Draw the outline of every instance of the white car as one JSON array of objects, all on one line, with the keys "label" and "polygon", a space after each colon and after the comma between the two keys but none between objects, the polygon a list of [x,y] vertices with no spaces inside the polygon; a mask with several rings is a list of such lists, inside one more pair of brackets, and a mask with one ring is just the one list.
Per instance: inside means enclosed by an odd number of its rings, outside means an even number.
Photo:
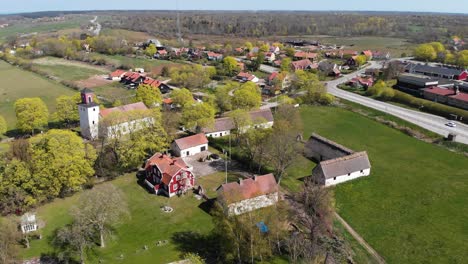
[{"label": "white car", "polygon": [[456,127],[456,124],[453,122],[449,122],[445,124],[446,126],[454,128],[452,127]]}]

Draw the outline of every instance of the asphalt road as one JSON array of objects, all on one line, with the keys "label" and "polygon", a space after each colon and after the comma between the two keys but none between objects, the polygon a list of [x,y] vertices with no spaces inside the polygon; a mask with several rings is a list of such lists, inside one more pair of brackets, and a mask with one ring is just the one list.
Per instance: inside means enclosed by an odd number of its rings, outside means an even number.
[{"label": "asphalt road", "polygon": [[431,131],[441,135],[446,136],[450,133],[453,133],[457,135],[456,140],[458,142],[468,144],[468,125],[459,122],[455,122],[457,127],[453,128],[444,125],[450,121],[445,118],[397,106],[362,96],[337,88],[338,85],[346,82],[364,72],[366,68],[375,68],[383,66],[378,62],[371,62],[370,65],[356,72],[347,75],[327,83],[328,92],[337,97],[344,99],[384,112],[395,116],[412,123]]}]

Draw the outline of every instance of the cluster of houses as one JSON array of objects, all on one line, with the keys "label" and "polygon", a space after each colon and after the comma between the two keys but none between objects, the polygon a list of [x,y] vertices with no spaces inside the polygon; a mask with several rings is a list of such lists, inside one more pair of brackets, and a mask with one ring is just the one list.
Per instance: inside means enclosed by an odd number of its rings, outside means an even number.
[{"label": "cluster of houses", "polygon": [[139,85],[143,84],[148,85],[156,89],[160,89],[161,93],[165,94],[170,91],[170,87],[165,83],[147,76],[144,72],[144,69],[135,69],[135,71],[127,71],[119,69],[109,74],[108,79],[114,81],[118,81],[124,84],[131,89],[136,89]]},{"label": "cluster of houses", "polygon": [[468,73],[465,69],[449,68],[438,66],[434,66],[410,63],[404,66],[405,73],[399,75],[397,83],[395,87],[398,89],[416,96],[422,97],[429,100],[468,110],[468,83],[466,82],[468,79]]}]

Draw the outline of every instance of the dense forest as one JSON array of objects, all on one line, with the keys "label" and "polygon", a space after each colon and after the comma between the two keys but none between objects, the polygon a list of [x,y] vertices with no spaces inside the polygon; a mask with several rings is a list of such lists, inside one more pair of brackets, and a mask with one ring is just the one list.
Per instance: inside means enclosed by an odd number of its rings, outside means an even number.
[{"label": "dense forest", "polygon": [[[258,12],[238,11],[234,12],[218,11],[184,11],[180,13],[181,34],[214,34],[218,35],[229,34],[237,36],[265,37],[272,36],[301,35],[365,36],[390,36],[406,38],[417,43],[446,39],[455,35],[464,37],[468,35],[468,16],[451,14],[395,13],[366,12]],[[108,11],[104,12],[106,19],[104,26],[110,28],[120,28],[146,32],[157,35],[174,35],[177,31],[177,13],[173,11]]]}]

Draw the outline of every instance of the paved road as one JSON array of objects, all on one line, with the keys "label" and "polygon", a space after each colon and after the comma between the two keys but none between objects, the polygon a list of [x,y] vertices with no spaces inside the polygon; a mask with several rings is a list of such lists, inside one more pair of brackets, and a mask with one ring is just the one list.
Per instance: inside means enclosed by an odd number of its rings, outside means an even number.
[{"label": "paved road", "polygon": [[377,251],[376,251],[358,234],[339,214],[335,212],[335,217],[356,240],[356,241],[364,247],[368,253],[372,255],[377,262],[377,263],[381,264],[385,264],[386,263],[384,259],[379,255]]},{"label": "paved road", "polygon": [[370,67],[374,68],[383,66],[377,62],[371,62],[369,66],[358,71],[329,82],[327,84],[328,92],[338,97],[390,114],[417,125],[431,131],[441,135],[446,136],[450,133],[453,133],[457,135],[456,140],[458,142],[468,144],[468,125],[458,122],[454,122],[457,124],[456,128],[451,128],[444,125],[449,121],[445,118],[413,110],[408,109],[379,101],[366,97],[362,96],[337,88],[338,85],[346,82],[352,78],[364,73],[365,69]]}]

